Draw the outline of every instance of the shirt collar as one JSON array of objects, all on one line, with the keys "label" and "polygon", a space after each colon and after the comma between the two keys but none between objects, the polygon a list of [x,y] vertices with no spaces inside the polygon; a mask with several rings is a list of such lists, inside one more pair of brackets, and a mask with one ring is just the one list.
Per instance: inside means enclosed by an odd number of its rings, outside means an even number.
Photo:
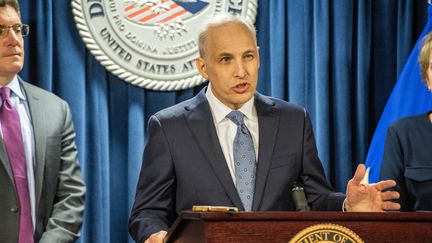
[{"label": "shirt collar", "polygon": [[[206,97],[208,101],[212,111],[213,112],[216,123],[218,123],[222,121],[232,110],[232,109],[223,104],[213,93],[211,89],[211,83],[209,83],[206,93]],[[247,119],[254,119],[254,96],[252,96],[250,100],[245,103],[240,109],[237,109],[240,111],[244,114]]]},{"label": "shirt collar", "polygon": [[[18,97],[23,100],[26,100],[25,96],[21,88],[20,84],[18,80],[17,75],[15,75],[11,82],[10,82],[6,85],[5,86],[10,88],[13,94],[14,94]],[[2,86],[0,87],[5,87],[3,86]]]}]

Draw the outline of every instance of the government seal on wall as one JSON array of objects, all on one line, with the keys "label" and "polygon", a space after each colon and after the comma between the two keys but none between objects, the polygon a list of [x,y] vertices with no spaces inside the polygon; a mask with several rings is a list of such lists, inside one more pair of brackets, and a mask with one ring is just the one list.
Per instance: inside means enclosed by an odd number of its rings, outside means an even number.
[{"label": "government seal on wall", "polygon": [[75,21],[80,34],[88,49],[103,66],[112,73],[127,82],[147,89],[168,91],[186,89],[200,84],[205,81],[199,74],[194,63],[198,54],[197,31],[200,24],[212,15],[225,12],[243,16],[248,21],[253,24],[255,20],[258,0],[72,0],[72,9]]}]

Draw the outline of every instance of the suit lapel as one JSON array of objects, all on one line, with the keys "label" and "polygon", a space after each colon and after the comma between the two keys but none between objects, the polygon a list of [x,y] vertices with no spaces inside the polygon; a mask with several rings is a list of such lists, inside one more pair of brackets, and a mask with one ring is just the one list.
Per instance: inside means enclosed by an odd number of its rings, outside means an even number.
[{"label": "suit lapel", "polygon": [[6,149],[3,142],[2,136],[0,136],[0,159],[1,163],[6,171],[11,181],[14,183],[14,179],[12,173],[12,171],[6,150]]},{"label": "suit lapel", "polygon": [[194,99],[191,105],[184,108],[189,112],[185,113],[185,118],[190,129],[196,139],[198,144],[206,157],[210,165],[234,206],[243,209],[243,206],[239,197],[233,181],[219,142],[214,124],[209,105],[205,96],[205,89],[203,89]]},{"label": "suit lapel", "polygon": [[259,127],[259,149],[256,176],[255,189],[252,210],[257,212],[261,203],[264,192],[265,187],[268,177],[269,170],[271,165],[273,149],[277,132],[279,126],[278,121],[279,121],[280,111],[276,109],[273,101],[263,96],[256,92],[255,99],[255,106],[257,111]]},{"label": "suit lapel", "polygon": [[46,143],[46,131],[45,112],[43,108],[44,107],[40,100],[34,95],[32,87],[28,84],[21,81],[21,84],[24,89],[27,99],[30,113],[34,136],[34,140],[35,168],[34,172],[35,174],[35,179],[36,209],[40,201],[40,197],[42,190],[43,180],[44,176]]}]

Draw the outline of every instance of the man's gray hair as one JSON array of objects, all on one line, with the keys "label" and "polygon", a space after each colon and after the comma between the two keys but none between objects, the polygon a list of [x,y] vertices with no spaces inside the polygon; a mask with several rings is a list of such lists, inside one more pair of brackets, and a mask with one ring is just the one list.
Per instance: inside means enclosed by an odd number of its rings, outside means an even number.
[{"label": "man's gray hair", "polygon": [[207,51],[207,40],[209,31],[213,28],[221,26],[228,24],[232,24],[232,23],[240,25],[244,27],[249,31],[253,38],[256,46],[257,45],[256,36],[256,30],[254,26],[243,18],[237,15],[233,15],[228,13],[220,13],[222,14],[217,14],[210,17],[201,27],[198,32],[198,44],[200,57],[204,58]]},{"label": "man's gray hair", "polygon": [[0,7],[10,6],[15,9],[15,10],[21,18],[20,8],[18,0],[0,0]]}]

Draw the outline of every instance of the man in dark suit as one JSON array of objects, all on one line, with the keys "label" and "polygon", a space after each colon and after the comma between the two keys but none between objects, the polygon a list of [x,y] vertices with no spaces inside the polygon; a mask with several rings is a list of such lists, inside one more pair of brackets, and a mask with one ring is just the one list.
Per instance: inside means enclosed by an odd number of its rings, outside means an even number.
[{"label": "man in dark suit", "polygon": [[[347,196],[340,193],[334,193],[325,178],[322,166],[318,157],[313,133],[308,113],[302,107],[257,93],[256,89],[260,59],[256,42],[255,29],[241,18],[228,15],[218,15],[208,22],[201,31],[198,38],[200,57],[196,61],[196,65],[202,76],[209,80],[209,86],[193,98],[157,113],[150,118],[148,128],[148,141],[144,152],[143,163],[137,189],[136,197],[130,219],[130,233],[137,242],[161,242],[180,211],[189,210],[195,205],[233,206],[246,211],[294,211],[295,206],[291,193],[291,188],[294,182],[299,181],[304,185],[308,203],[312,210],[343,210],[343,203],[347,211],[380,211],[399,207],[388,199],[397,198],[399,194],[392,192],[381,192],[382,189],[394,186],[394,181],[381,182],[375,185],[365,185],[360,183],[365,173],[364,165],[359,166],[353,179],[348,183]],[[246,148],[241,147],[247,143],[252,144]],[[244,158],[247,165],[242,165]]]},{"label": "man in dark suit", "polygon": [[28,35],[29,27],[21,23],[19,5],[16,0],[0,0],[0,90],[1,98],[0,121],[1,132],[0,143],[0,242],[5,243],[57,242],[72,242],[79,236],[84,209],[85,187],[77,158],[77,149],[75,143],[75,134],[69,108],[66,102],[50,93],[21,80],[16,74],[23,68],[24,59],[23,36]]}]

